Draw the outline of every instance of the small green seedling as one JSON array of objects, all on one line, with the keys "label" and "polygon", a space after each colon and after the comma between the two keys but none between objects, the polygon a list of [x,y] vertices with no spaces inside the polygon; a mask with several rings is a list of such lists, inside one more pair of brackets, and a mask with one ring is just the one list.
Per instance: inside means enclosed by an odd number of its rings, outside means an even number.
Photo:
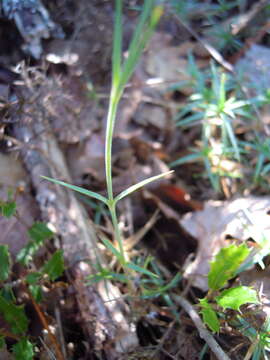
[{"label": "small green seedling", "polygon": [[[231,317],[232,311],[235,313],[233,326],[238,329],[246,336],[253,340],[256,340],[256,352],[253,348],[254,355],[258,351],[262,351],[263,337],[265,340],[265,344],[269,345],[269,336],[262,336],[267,333],[264,331],[251,331],[252,328],[249,323],[244,331],[244,327],[247,323],[240,309],[244,304],[260,304],[256,291],[250,287],[241,285],[234,287],[228,287],[228,282],[238,274],[241,266],[248,258],[251,254],[251,250],[245,244],[237,245],[233,244],[227,247],[222,248],[211,263],[208,278],[208,282],[209,290],[207,296],[199,300],[199,304],[204,323],[215,333],[219,332],[221,327],[221,322],[228,321]],[[227,317],[227,310],[230,310],[230,317]]]},{"label": "small green seedling", "polygon": [[[219,176],[230,176],[230,173],[222,174],[223,172],[215,169],[214,159],[218,157],[240,162],[243,150],[240,146],[236,136],[234,123],[237,117],[252,117],[249,110],[250,102],[236,99],[232,94],[233,88],[231,78],[219,70],[212,62],[209,76],[198,69],[193,57],[190,53],[189,58],[189,70],[192,79],[190,84],[194,89],[194,94],[190,96],[190,100],[175,117],[176,125],[180,127],[185,128],[200,124],[201,126],[201,135],[200,148],[193,150],[193,154],[187,156],[176,160],[170,164],[172,168],[191,161],[203,161],[208,176],[212,185],[216,191],[219,191]],[[210,80],[211,86],[207,86]]]},{"label": "small green seedling", "polygon": [[[0,313],[10,330],[6,332],[6,328],[0,329],[0,349],[6,346],[6,338],[12,338],[16,341],[12,347],[12,352],[15,360],[32,360],[35,354],[34,347],[36,346],[28,334],[29,320],[25,311],[24,305],[18,305],[11,284],[11,271],[13,264],[9,250],[7,245],[0,245]],[[60,250],[56,251],[43,265],[38,271],[33,271],[30,266],[36,253],[41,246],[43,246],[45,241],[51,239],[54,234],[44,223],[36,222],[28,229],[29,242],[21,250],[14,261],[24,267],[24,277],[20,279],[20,284],[29,292],[36,303],[40,303],[43,299],[42,292],[42,285],[45,280],[48,284],[48,281],[53,282],[63,274],[64,266],[63,252]],[[9,197],[8,201],[1,201],[1,210],[2,216],[9,218],[15,215],[16,211],[16,204],[15,200]]]}]

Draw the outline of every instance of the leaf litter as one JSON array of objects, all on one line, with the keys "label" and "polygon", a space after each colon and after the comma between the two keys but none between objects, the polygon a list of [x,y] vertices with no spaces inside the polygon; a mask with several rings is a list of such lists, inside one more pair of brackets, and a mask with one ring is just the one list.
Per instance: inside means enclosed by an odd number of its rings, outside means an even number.
[{"label": "leaf litter", "polygon": [[[268,215],[269,201],[267,197],[247,197],[224,201],[202,201],[209,185],[198,188],[198,182],[189,182],[188,174],[184,171],[174,174],[173,182],[180,177],[184,184],[183,188],[164,178],[159,182],[132,196],[130,214],[125,213],[124,202],[119,208],[124,225],[128,222],[128,216],[132,216],[134,228],[129,235],[126,247],[143,257],[154,251],[171,272],[185,269],[184,276],[190,285],[206,291],[209,262],[218,251],[232,241],[253,241],[258,244],[269,235]],[[80,2],[74,15],[68,7],[62,13],[64,25],[75,24],[80,14],[82,21],[71,38],[51,41],[45,46],[45,53],[50,66],[50,74],[45,67],[36,72],[36,84],[39,89],[39,100],[46,109],[51,125],[65,153],[74,184],[83,185],[104,195],[105,179],[103,167],[104,119],[106,115],[109,65],[111,36],[106,29],[111,22],[112,8],[105,4],[106,11],[100,11],[99,5]],[[156,33],[137,70],[121,106],[114,145],[114,185],[117,193],[135,183],[169,169],[168,164],[174,155],[171,150],[174,143],[179,151],[173,118],[179,106],[183,105],[192,91],[189,84],[192,79],[187,72],[189,51],[195,54],[198,67],[202,69],[209,64],[209,55],[201,45],[189,38],[176,46],[174,36],[163,31]],[[142,338],[149,336],[144,346],[155,345],[161,339],[166,339],[166,332],[173,317],[172,306],[155,300],[151,302],[138,304],[139,316],[137,331]],[[181,316],[186,325],[181,331],[182,341],[174,327],[172,331],[174,342],[162,343],[162,350],[190,359],[195,359],[200,349],[201,342],[189,334],[190,324],[187,317]],[[76,324],[77,338],[81,335],[80,320],[76,319],[76,305],[71,303],[71,314],[67,315],[68,305],[61,310],[70,320],[64,320],[64,325]],[[37,217],[38,211],[31,201],[18,204],[18,209],[23,211],[27,223]],[[24,238],[21,229],[14,225],[15,232],[21,236],[20,240],[9,239],[12,248],[16,243],[15,255],[18,251]],[[244,274],[257,273],[251,260],[241,278],[244,283]],[[187,84],[177,91],[168,88],[176,81]],[[266,292],[267,282],[262,270],[259,277]],[[106,232],[106,217],[103,212],[100,228]],[[89,30],[97,23],[99,36]],[[33,109],[32,105],[24,108],[30,116]],[[78,351],[87,355],[87,350],[78,345]],[[156,314],[153,321],[149,321],[151,312]],[[160,351],[158,357],[163,360],[165,354]],[[29,218],[25,208],[33,211]],[[5,182],[13,185],[12,177]],[[98,85],[96,89],[92,87],[92,81]],[[90,204],[88,213],[94,213]],[[61,10],[55,17],[60,19]],[[27,179],[28,175],[24,173],[22,178]],[[190,165],[187,172],[193,172]],[[89,52],[89,42],[93,46]],[[256,275],[249,275],[253,280]],[[126,291],[122,288],[123,297]],[[183,338],[186,343],[183,347]],[[104,55],[103,48],[107,51]]]}]

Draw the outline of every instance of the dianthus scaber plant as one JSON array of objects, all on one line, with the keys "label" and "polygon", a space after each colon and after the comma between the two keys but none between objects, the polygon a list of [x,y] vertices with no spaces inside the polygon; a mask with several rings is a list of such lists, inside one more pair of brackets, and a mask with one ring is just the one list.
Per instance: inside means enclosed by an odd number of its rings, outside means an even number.
[{"label": "dianthus scaber plant", "polygon": [[122,20],[123,0],[115,0],[115,12],[113,41],[112,64],[112,81],[106,127],[105,154],[106,183],[107,191],[107,198],[95,192],[54,179],[43,176],[42,177],[52,182],[66,187],[102,202],[108,207],[110,214],[114,230],[114,235],[118,245],[118,250],[108,239],[101,239],[109,251],[111,251],[118,261],[125,272],[133,271],[152,276],[155,275],[143,267],[141,267],[127,260],[125,254],[122,235],[119,226],[117,218],[116,206],[119,201],[144,186],[171,173],[171,171],[155,176],[151,177],[131,186],[116,196],[113,194],[112,171],[112,144],[114,128],[118,107],[126,85],[130,79],[141,56],[145,47],[152,35],[163,12],[163,5],[157,5],[155,0],[145,0],[141,12],[137,25],[135,29],[129,46],[127,55],[124,60],[122,56]]}]

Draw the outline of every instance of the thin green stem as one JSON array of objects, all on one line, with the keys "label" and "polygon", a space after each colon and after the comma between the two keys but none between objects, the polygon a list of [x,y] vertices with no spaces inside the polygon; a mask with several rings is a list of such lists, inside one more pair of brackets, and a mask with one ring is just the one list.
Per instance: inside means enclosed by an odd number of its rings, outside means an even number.
[{"label": "thin green stem", "polygon": [[113,201],[113,196],[112,173],[112,144],[114,127],[116,116],[119,99],[119,98],[120,97],[116,96],[116,92],[113,88],[112,91],[111,98],[107,119],[106,134],[105,157],[106,179],[108,198],[109,202],[112,203]]},{"label": "thin green stem", "polygon": [[[116,238],[119,248],[120,254],[121,252],[122,261],[125,262],[125,257],[123,245],[121,232],[119,226],[117,218],[115,202],[109,208],[111,216],[115,234]],[[124,265],[123,263],[122,265]]]}]

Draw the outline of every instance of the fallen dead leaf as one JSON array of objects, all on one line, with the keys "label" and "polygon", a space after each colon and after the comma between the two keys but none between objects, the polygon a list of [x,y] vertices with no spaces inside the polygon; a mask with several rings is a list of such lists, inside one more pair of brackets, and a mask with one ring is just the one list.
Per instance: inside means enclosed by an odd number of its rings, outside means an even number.
[{"label": "fallen dead leaf", "polygon": [[208,290],[207,276],[209,269],[209,263],[213,257],[222,247],[226,246],[226,238],[230,237],[244,241],[250,238],[259,243],[263,236],[270,237],[270,218],[268,214],[270,207],[270,197],[246,197],[224,202],[218,201],[210,201],[205,204],[204,210],[186,214],[180,222],[183,227],[194,237],[198,239],[199,245],[195,261],[188,265],[185,271],[185,276],[191,280],[193,286],[197,287],[204,291]]}]

